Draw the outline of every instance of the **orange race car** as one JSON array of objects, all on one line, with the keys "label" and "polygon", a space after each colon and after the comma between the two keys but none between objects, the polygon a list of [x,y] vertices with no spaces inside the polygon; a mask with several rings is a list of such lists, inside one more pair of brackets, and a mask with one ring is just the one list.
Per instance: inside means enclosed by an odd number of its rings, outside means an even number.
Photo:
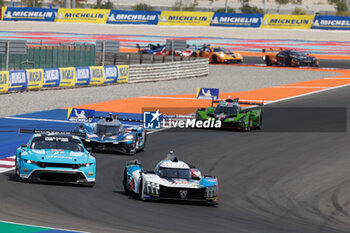
[{"label": "orange race car", "polygon": [[192,54],[192,56],[197,56],[201,57],[208,58],[210,63],[241,63],[243,62],[243,58],[239,53],[230,51],[224,48],[219,46],[203,45],[203,47],[199,49],[199,50]]},{"label": "orange race car", "polygon": [[285,49],[279,48],[281,49],[275,49],[271,48],[269,49],[263,49],[262,52],[266,54],[263,57],[264,60],[266,65],[269,66],[276,65],[289,67],[310,66],[317,67],[319,66],[319,62],[315,57],[300,51],[296,50]]}]

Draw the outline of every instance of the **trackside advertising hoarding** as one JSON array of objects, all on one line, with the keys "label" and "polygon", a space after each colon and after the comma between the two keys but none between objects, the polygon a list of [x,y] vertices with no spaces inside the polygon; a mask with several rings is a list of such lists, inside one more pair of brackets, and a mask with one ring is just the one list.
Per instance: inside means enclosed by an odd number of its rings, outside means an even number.
[{"label": "trackside advertising hoarding", "polygon": [[336,30],[350,30],[350,17],[346,16],[315,16],[314,20],[313,21],[311,29],[317,29]]},{"label": "trackside advertising hoarding", "polygon": [[313,21],[314,17],[313,15],[285,15],[269,14],[265,14],[261,22],[260,28],[270,28],[291,29],[310,29]]},{"label": "trackside advertising hoarding", "polygon": [[27,87],[27,78],[26,71],[24,70],[20,70],[18,71],[9,71],[9,80],[8,91],[25,90]]},{"label": "trackside advertising hoarding", "polygon": [[60,82],[60,70],[57,68],[54,68],[50,69],[44,69],[43,80],[43,87],[58,87]]},{"label": "trackside advertising hoarding", "polygon": [[9,73],[8,71],[0,71],[0,92],[7,92],[8,90]]},{"label": "trackside advertising hoarding", "polygon": [[39,89],[43,87],[43,73],[44,73],[43,69],[28,69],[26,70],[27,74],[27,77],[28,81],[27,85],[27,89]]},{"label": "trackside advertising hoarding", "polygon": [[58,9],[42,8],[31,8],[11,7],[3,7],[2,10],[2,20],[7,21],[19,21],[17,20],[26,21],[54,21],[55,17],[57,13]]},{"label": "trackside advertising hoarding", "polygon": [[261,21],[261,19],[265,16],[262,14],[251,14],[221,13],[214,13],[210,26],[216,26],[237,27],[260,27]]},{"label": "trackside advertising hoarding", "polygon": [[75,86],[86,85],[88,85],[90,82],[91,78],[90,71],[89,67],[76,67],[75,74]]},{"label": "trackside advertising hoarding", "polygon": [[108,15],[109,17],[110,10],[98,9],[70,9],[60,8],[55,19],[55,22],[67,22],[88,23],[100,23],[105,24],[107,21]]},{"label": "trackside advertising hoarding", "polygon": [[158,25],[174,25],[195,26],[210,26],[210,23],[214,13],[212,12],[193,12],[179,11],[181,12],[173,11],[163,11],[160,16],[159,20]]},{"label": "trackside advertising hoarding", "polygon": [[59,86],[62,87],[71,87],[75,86],[75,67],[69,67],[65,68],[59,68],[60,70],[60,76],[61,78]]},{"label": "trackside advertising hoarding", "polygon": [[107,23],[110,24],[146,24],[157,25],[159,17],[160,17],[161,13],[161,11],[129,11],[115,10],[111,10],[111,11],[108,17]]}]

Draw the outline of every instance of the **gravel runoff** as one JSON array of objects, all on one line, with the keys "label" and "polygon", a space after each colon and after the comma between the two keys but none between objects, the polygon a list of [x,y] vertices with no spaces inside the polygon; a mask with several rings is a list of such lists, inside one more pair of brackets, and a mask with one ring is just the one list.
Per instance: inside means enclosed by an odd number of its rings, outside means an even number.
[{"label": "gravel runoff", "polygon": [[80,23],[34,22],[18,21],[19,22],[0,21],[0,31],[33,32],[50,32],[93,34],[107,34],[130,35],[166,36],[169,37],[173,36],[186,37],[196,36],[215,37],[237,38],[242,39],[285,39],[289,40],[293,39],[298,40],[323,41],[350,41],[350,31],[344,30],[301,30],[295,29],[291,30],[285,29],[239,28],[229,27],[214,27],[192,26],[169,26],[147,25],[124,25],[102,24]]},{"label": "gravel runoff", "polygon": [[228,66],[210,66],[210,75],[205,77],[186,79],[146,83],[128,84],[113,85],[107,86],[49,90],[23,92],[0,95],[0,117],[10,116],[20,114],[86,104],[112,100],[132,97],[154,95],[189,94],[194,94],[197,87],[213,87],[220,88],[220,92],[232,92],[247,91],[267,87],[287,84],[339,75],[339,73],[321,72],[303,70],[277,69],[272,69],[260,67]]}]

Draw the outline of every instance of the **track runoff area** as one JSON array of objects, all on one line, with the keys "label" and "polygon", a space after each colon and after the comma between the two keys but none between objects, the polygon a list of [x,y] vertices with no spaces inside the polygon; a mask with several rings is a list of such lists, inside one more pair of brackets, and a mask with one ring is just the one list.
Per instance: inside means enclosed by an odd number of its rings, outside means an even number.
[{"label": "track runoff area", "polygon": [[[0,154],[0,173],[6,173],[11,172],[14,168],[14,151],[18,146],[27,142],[31,135],[17,135],[18,128],[33,128],[45,126],[45,128],[58,128],[61,130],[69,130],[73,128],[72,123],[66,119],[67,109],[56,109],[47,111],[0,118],[0,126],[1,130],[0,139],[0,146],[2,150]],[[224,99],[229,96],[241,98],[241,100],[258,101],[264,100],[265,104],[269,104],[330,90],[338,88],[345,87],[350,85],[350,70],[340,69],[320,69],[302,68],[300,69],[328,72],[337,72],[339,75],[327,78],[301,82],[286,85],[276,86],[244,92],[220,93],[220,99]],[[147,96],[116,100],[79,106],[72,106],[78,108],[93,109],[103,116],[107,112],[118,112],[120,117],[129,118],[138,118],[142,111],[143,106],[156,106],[160,108],[174,107],[189,108],[198,108],[210,106],[210,101],[196,99],[194,94],[176,95]],[[73,232],[77,232],[61,229],[57,229],[35,226],[17,224],[10,222],[0,221],[0,229],[8,233],[17,232],[15,233],[26,232],[30,233],[39,232],[54,233]],[[349,58],[345,56],[337,56],[319,55],[319,58],[347,60]],[[260,53],[245,52],[245,55],[250,57],[251,61],[260,56]],[[268,69],[285,69],[287,68],[269,67],[265,67]],[[345,67],[342,63],[340,67]],[[130,123],[125,123],[131,126]]]}]

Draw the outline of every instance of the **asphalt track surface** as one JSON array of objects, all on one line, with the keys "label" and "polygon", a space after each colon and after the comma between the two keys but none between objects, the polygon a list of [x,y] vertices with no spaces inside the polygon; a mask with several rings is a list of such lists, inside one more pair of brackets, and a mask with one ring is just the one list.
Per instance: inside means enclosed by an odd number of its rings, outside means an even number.
[{"label": "asphalt track surface", "polygon": [[[322,68],[327,68],[346,69],[350,69],[350,60],[336,60],[322,59],[318,59],[319,61],[319,67]],[[249,56],[244,56],[244,63],[242,64],[248,64],[261,65],[266,66],[263,60],[263,57]]]},{"label": "asphalt track surface", "polygon": [[[94,154],[97,158],[97,182],[94,188],[59,185],[21,183],[16,180],[13,171],[0,175],[1,190],[0,195],[1,204],[0,219],[17,222],[95,232],[217,232],[300,233],[350,232],[350,225],[349,146],[349,134],[345,132],[331,133],[321,132],[276,132],[252,131],[248,133],[232,131],[200,130],[193,130],[189,132],[175,131],[165,131],[149,135],[146,151],[133,157],[116,154]],[[121,184],[123,168],[125,161],[136,158],[142,161],[145,170],[151,170],[155,165],[170,150],[174,150],[179,158],[195,165],[204,173],[218,176],[220,189],[219,206],[215,207],[191,203],[165,202],[158,203],[141,201],[134,197],[125,195]],[[341,88],[302,97],[269,105],[271,107],[349,107],[350,87]],[[284,118],[269,116],[268,122],[274,122],[282,127],[291,120],[287,113]]]}]

